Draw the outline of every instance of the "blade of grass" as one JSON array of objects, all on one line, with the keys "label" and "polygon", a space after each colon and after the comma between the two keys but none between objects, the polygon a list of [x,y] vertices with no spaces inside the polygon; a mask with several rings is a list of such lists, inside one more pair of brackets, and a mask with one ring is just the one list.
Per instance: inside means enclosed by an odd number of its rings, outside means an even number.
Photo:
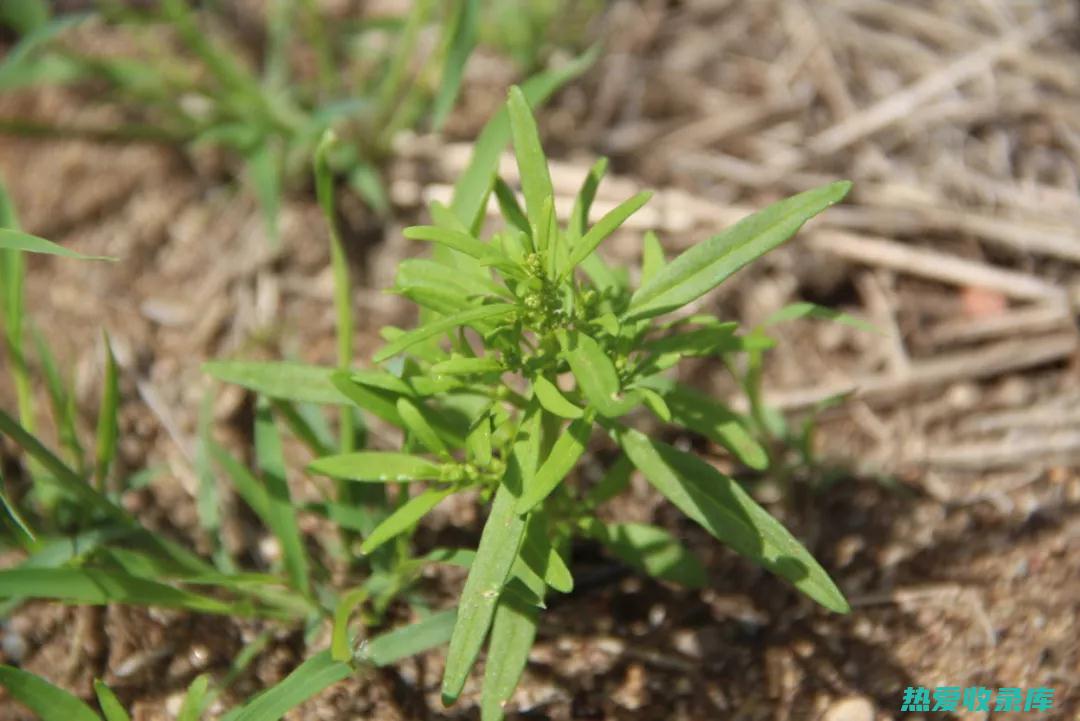
[{"label": "blade of grass", "polygon": [[115,258],[104,256],[94,256],[82,254],[42,238],[9,228],[0,228],[0,249],[14,250],[52,255],[83,260],[115,261]]},{"label": "blade of grass", "polygon": [[99,493],[105,493],[107,476],[116,453],[118,440],[118,414],[119,396],[117,367],[107,332],[103,334],[105,361],[105,374],[97,427],[94,470],[94,483]]},{"label": "blade of grass", "polygon": [[230,721],[277,721],[290,710],[334,684],[352,675],[352,668],[347,664],[332,659],[329,649],[314,655],[305,661],[280,682],[244,705],[235,716],[231,716]]},{"label": "blade of grass", "polygon": [[94,679],[94,686],[95,694],[107,721],[131,721],[130,717],[127,712],[123,707],[113,691],[99,679]]},{"label": "blade of grass", "polygon": [[100,717],[88,706],[78,698],[31,673],[6,665],[0,665],[0,683],[13,698],[39,716],[42,721],[101,721]]},{"label": "blade of grass", "polygon": [[286,571],[293,587],[305,595],[310,595],[310,565],[303,539],[300,533],[286,478],[286,469],[280,438],[272,416],[269,403],[261,398],[256,408],[255,431],[255,446],[257,462],[266,490],[268,521],[271,529],[281,545]]}]

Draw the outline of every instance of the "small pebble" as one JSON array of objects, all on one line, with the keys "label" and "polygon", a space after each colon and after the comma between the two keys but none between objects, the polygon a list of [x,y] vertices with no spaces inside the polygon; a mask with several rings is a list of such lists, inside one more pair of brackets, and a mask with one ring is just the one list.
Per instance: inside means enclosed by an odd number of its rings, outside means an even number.
[{"label": "small pebble", "polygon": [[834,703],[828,708],[823,716],[821,721],[874,721],[875,716],[873,704],[862,696],[853,696],[842,699]]}]

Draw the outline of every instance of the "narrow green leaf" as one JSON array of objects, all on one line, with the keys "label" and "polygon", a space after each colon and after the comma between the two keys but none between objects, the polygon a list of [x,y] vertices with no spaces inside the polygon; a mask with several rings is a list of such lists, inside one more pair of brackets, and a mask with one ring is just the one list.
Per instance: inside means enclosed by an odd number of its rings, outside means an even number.
[{"label": "narrow green leaf", "polygon": [[118,438],[118,414],[119,396],[117,367],[107,333],[104,336],[105,358],[105,375],[97,427],[94,473],[95,484],[99,492],[104,492],[107,474],[116,454]]},{"label": "narrow green leaf", "polygon": [[491,373],[500,373],[505,370],[499,360],[493,357],[469,358],[455,356],[447,360],[433,365],[430,370],[433,375],[469,375]]},{"label": "narrow green leaf", "polygon": [[443,704],[450,705],[459,696],[491,625],[499,595],[511,571],[525,532],[526,520],[513,510],[518,494],[534,473],[541,442],[541,412],[533,405],[523,422],[520,435],[514,446],[504,479],[497,491],[471,568],[460,598],[458,616],[448,650],[442,685]]},{"label": "narrow green leaf", "polygon": [[470,461],[481,467],[485,467],[489,465],[492,459],[491,430],[491,420],[490,411],[485,410],[471,426],[466,440],[466,444]]},{"label": "narrow green leaf", "polygon": [[[548,586],[562,593],[570,593],[573,589],[573,577],[565,562],[554,547],[548,534],[548,518],[542,511],[530,515],[525,536],[519,554],[520,564],[515,564],[514,572],[531,594],[542,601]],[[522,563],[526,568],[519,568]]]},{"label": "narrow green leaf", "polygon": [[328,687],[352,675],[352,668],[346,663],[334,661],[328,649],[310,657],[280,682],[244,705],[239,713],[232,721],[277,721],[289,711]]},{"label": "narrow green leaf", "polygon": [[346,399],[335,387],[331,379],[337,369],[285,361],[266,362],[246,361],[211,361],[203,364],[202,370],[220,381],[239,385],[267,397],[283,400],[320,404],[346,404]]},{"label": "narrow green leaf", "polygon": [[636,404],[637,398],[632,395],[622,396],[618,374],[612,361],[593,337],[578,331],[569,334],[565,333],[560,334],[560,343],[563,348],[563,353],[571,369],[581,391],[589,402],[603,417],[617,417],[626,413]]},{"label": "narrow green leaf", "polygon": [[270,527],[270,502],[265,488],[253,474],[224,448],[209,438],[207,444],[207,450],[209,454],[222,468],[230,478],[236,491],[267,527]]},{"label": "narrow green leaf", "polygon": [[686,356],[707,356],[730,350],[732,346],[731,342],[738,325],[735,321],[714,326],[693,329],[688,331],[673,334],[645,342],[642,346],[642,350],[656,354],[676,353]]},{"label": "narrow green leaf", "polygon": [[208,691],[209,679],[208,674],[200,674],[190,683],[177,716],[177,721],[199,721],[204,699]]},{"label": "narrow green leaf", "polygon": [[88,706],[75,696],[31,673],[8,665],[0,665],[0,683],[14,699],[31,710],[43,721],[101,721],[100,717]]},{"label": "narrow green leaf", "polygon": [[665,254],[657,236],[652,230],[645,232],[644,239],[641,278],[642,285],[648,284],[664,266],[666,262]]},{"label": "narrow green leaf", "polygon": [[568,264],[570,269],[574,268],[595,251],[602,241],[617,229],[635,212],[648,202],[652,195],[649,191],[639,193],[616,207],[603,216],[599,221],[588,230],[584,236],[573,245]]},{"label": "narrow green leaf", "polygon": [[529,652],[535,640],[540,609],[533,604],[513,593],[508,588],[501,594],[494,618],[485,669],[481,702],[481,721],[501,721],[505,715],[505,707],[511,698],[527,663]]},{"label": "narrow green leaf", "polygon": [[489,261],[501,269],[509,268],[513,272],[513,263],[495,246],[484,242],[474,237],[468,233],[437,226],[412,226],[404,229],[403,234],[406,238],[438,243],[473,258],[483,261]]},{"label": "narrow green leaf", "polygon": [[4,482],[2,468],[0,468],[0,504],[8,521],[14,527],[18,541],[21,547],[28,548],[36,543],[36,537],[15,506],[8,498],[4,490]]},{"label": "narrow green leaf", "polygon": [[572,470],[587,448],[593,424],[592,418],[588,416],[571,421],[565,433],[560,434],[553,447],[550,454],[527,484],[515,507],[517,513],[524,514],[530,511],[545,499]]},{"label": "narrow green leaf", "polygon": [[494,187],[495,195],[503,217],[511,226],[521,231],[526,239],[531,243],[531,230],[528,219],[518,201],[517,197],[512,188],[500,177],[496,177]]},{"label": "narrow green leaf", "polygon": [[841,311],[825,307],[809,302],[798,302],[784,307],[771,315],[764,321],[763,325],[767,326],[799,318],[811,318],[829,320],[848,325],[863,331],[880,335],[882,331],[872,324]]},{"label": "narrow green leaf", "polygon": [[115,261],[113,257],[84,255],[42,238],[9,228],[0,228],[0,249],[6,249],[53,255],[82,260],[92,260]]},{"label": "narrow green leaf", "polygon": [[255,450],[259,469],[265,485],[269,526],[281,546],[285,568],[293,588],[306,595],[310,594],[310,564],[300,531],[287,482],[285,461],[280,438],[273,419],[269,403],[264,399],[260,399],[256,408],[255,427]]},{"label": "narrow green leaf", "polygon": [[587,174],[576,198],[571,214],[568,229],[572,245],[576,244],[578,240],[584,236],[587,230],[589,213],[600,183],[607,170],[608,158],[602,157],[596,161]]},{"label": "narrow green leaf", "polygon": [[[511,133],[508,114],[505,107],[487,123],[477,138],[469,164],[455,185],[451,207],[460,220],[471,229],[481,217],[496,174],[500,155],[511,138]],[[585,71],[599,55],[599,47],[595,47],[563,66],[531,77],[521,85],[521,91],[530,105],[538,107],[559,88]]]},{"label": "narrow green leaf", "polygon": [[69,603],[96,605],[119,603],[177,608],[207,613],[228,614],[238,612],[234,605],[150,580],[134,577],[122,572],[83,568],[18,568],[0,571],[0,598],[20,597],[27,598],[54,599]]},{"label": "narrow green leaf", "polygon": [[447,30],[452,33],[443,67],[439,88],[432,105],[432,128],[437,131],[441,129],[452,108],[460,88],[466,63],[476,43],[479,28],[480,0],[462,0],[456,4],[455,12],[452,22],[447,24]]},{"label": "narrow green leaf", "polygon": [[283,163],[282,153],[276,142],[268,139],[257,147],[246,153],[246,174],[262,211],[264,225],[272,245],[279,243],[279,218],[282,199]]},{"label": "narrow green leaf", "polygon": [[129,714],[123,707],[113,691],[99,679],[95,679],[94,684],[94,689],[100,706],[105,717],[106,721],[131,721]]},{"label": "narrow green leaf", "polygon": [[668,405],[663,397],[653,389],[646,387],[640,387],[635,389],[641,394],[644,404],[658,417],[665,422],[672,422],[672,413]]},{"label": "narrow green leaf", "polygon": [[766,470],[769,462],[767,451],[753,436],[745,426],[740,417],[725,406],[715,401],[708,396],[693,389],[667,380],[656,380],[649,383],[651,387],[662,394],[668,405],[672,420],[726,448],[747,466],[756,470]]},{"label": "narrow green leaf", "polygon": [[788,580],[797,588],[825,607],[840,613],[847,613],[850,609],[842,594],[828,575],[806,550],[786,529],[755,502],[737,483],[697,457],[651,439],[635,430],[621,429],[617,431],[617,440],[632,462],[666,498],[715,537],[772,572]]},{"label": "narrow green leaf", "polygon": [[492,304],[482,306],[451,315],[432,322],[403,334],[385,346],[373,356],[374,362],[381,362],[409,348],[430,338],[435,337],[460,326],[473,325],[482,320],[486,320],[507,316],[516,311],[516,306],[508,304]]},{"label": "narrow green leaf", "polygon": [[[538,229],[543,228],[543,216],[542,211],[544,202],[554,196],[550,174],[539,136],[539,132],[529,104],[520,88],[512,86],[508,94],[507,107],[516,160],[518,165],[527,214],[531,227]],[[543,250],[544,246],[541,239],[535,238],[538,250]]]},{"label": "narrow green leaf", "polygon": [[774,204],[740,222],[716,236],[694,246],[676,258],[633,295],[625,318],[630,320],[648,318],[675,310],[706,293],[743,266],[789,239],[808,219],[841,200],[851,188],[850,182],[842,181],[805,192]]},{"label": "narrow green leaf", "polygon": [[336,455],[319,459],[308,465],[309,471],[334,478],[367,482],[404,482],[420,480],[440,480],[443,467],[424,458],[403,453],[368,451]]},{"label": "narrow green leaf", "polygon": [[334,609],[333,620],[331,650],[331,656],[335,661],[346,662],[352,660],[353,654],[349,639],[348,623],[353,611],[368,599],[369,593],[365,586],[352,589],[341,595]]},{"label": "narrow green leaf", "polygon": [[428,489],[404,503],[378,525],[374,531],[365,539],[360,549],[361,554],[369,554],[388,541],[409,530],[418,523],[421,518],[438,505],[441,501],[454,492],[454,487]]},{"label": "narrow green leaf", "polygon": [[70,460],[76,466],[76,470],[82,472],[85,463],[84,452],[76,430],[77,411],[74,398],[58,367],[54,356],[44,337],[34,328],[35,345],[45,379],[54,415],[57,425],[58,439],[61,445],[68,450]]},{"label": "narrow green leaf", "polygon": [[707,578],[705,570],[699,559],[666,531],[651,525],[634,523],[622,523],[604,524],[591,518],[585,527],[589,535],[610,549],[616,557],[656,578],[673,582],[691,588],[699,588],[705,585]]},{"label": "narrow green leaf", "polygon": [[377,666],[388,666],[407,658],[444,644],[448,643],[456,623],[457,609],[453,608],[432,615],[408,626],[385,633],[370,640],[362,642],[354,659],[359,663],[369,662]]},{"label": "narrow green leaf", "polygon": [[419,408],[407,398],[399,397],[396,403],[396,407],[408,431],[429,451],[447,459],[451,457],[448,449]]},{"label": "narrow green leaf", "polygon": [[561,418],[575,419],[584,416],[584,411],[566,399],[558,388],[550,381],[542,376],[537,376],[533,381],[533,388],[538,400],[545,410]]}]

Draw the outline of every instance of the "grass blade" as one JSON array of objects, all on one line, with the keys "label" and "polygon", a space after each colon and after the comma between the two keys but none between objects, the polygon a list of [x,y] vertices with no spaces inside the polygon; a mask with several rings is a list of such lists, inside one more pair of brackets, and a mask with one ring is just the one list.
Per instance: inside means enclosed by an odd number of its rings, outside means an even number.
[{"label": "grass blade", "polygon": [[33,674],[7,665],[0,665],[0,683],[14,699],[38,715],[41,721],[101,721],[100,717],[88,706],[76,697]]},{"label": "grass blade", "polygon": [[447,25],[453,33],[446,56],[443,62],[443,71],[438,91],[433,102],[431,112],[431,127],[436,131],[441,129],[452,108],[460,89],[466,63],[475,46],[479,28],[479,18],[480,4],[479,0],[458,0],[453,21]]},{"label": "grass blade", "polygon": [[17,568],[0,571],[0,597],[6,598],[21,597],[59,600],[68,603],[95,605],[118,603],[166,607],[216,614],[237,614],[241,610],[235,605],[197,594],[158,582],[132,576],[123,572],[84,568]]},{"label": "grass blade", "polygon": [[0,228],[0,249],[15,250],[43,254],[47,254],[76,259],[87,260],[115,261],[115,258],[104,256],[92,256],[82,254],[42,238],[9,228]]},{"label": "grass blade", "polygon": [[106,721],[131,721],[130,716],[121,704],[113,691],[99,679],[95,679],[94,684],[94,690],[100,706],[105,717]]},{"label": "grass blade", "polygon": [[257,462],[265,485],[269,526],[281,545],[285,568],[293,587],[306,595],[310,595],[310,564],[297,521],[287,482],[285,464],[280,437],[274,422],[268,400],[260,399],[256,410],[255,427],[255,446]]},{"label": "grass blade", "polygon": [[94,473],[95,487],[103,494],[106,489],[106,479],[109,469],[116,454],[118,439],[118,414],[119,396],[117,367],[107,332],[104,336],[105,358],[105,376],[97,426]]},{"label": "grass blade", "polygon": [[231,721],[277,721],[289,711],[328,687],[352,675],[352,668],[346,663],[333,660],[329,650],[316,654],[304,662],[279,683],[247,703]]},{"label": "grass blade", "polygon": [[199,721],[204,701],[208,690],[209,678],[208,674],[201,674],[194,679],[188,688],[177,716],[177,721]]},{"label": "grass blade", "polygon": [[618,442],[634,464],[666,498],[715,537],[770,571],[788,580],[797,588],[828,609],[846,614],[851,608],[833,581],[810,554],[783,526],[756,503],[737,483],[697,457],[652,439],[635,430],[617,429],[616,434]]},{"label": "grass blade", "polygon": [[727,230],[692,247],[676,258],[633,294],[625,320],[648,318],[675,310],[706,293],[748,263],[787,240],[810,218],[841,200],[850,190],[851,182],[842,181],[808,191],[778,202],[742,220]]}]

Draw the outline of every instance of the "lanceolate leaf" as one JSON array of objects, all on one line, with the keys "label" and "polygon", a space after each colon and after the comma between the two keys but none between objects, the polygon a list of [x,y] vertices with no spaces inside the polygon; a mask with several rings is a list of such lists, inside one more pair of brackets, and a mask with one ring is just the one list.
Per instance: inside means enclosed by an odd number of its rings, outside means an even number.
[{"label": "lanceolate leaf", "polygon": [[882,332],[872,324],[843,312],[808,302],[799,302],[786,306],[769,316],[763,324],[767,326],[794,319],[803,318],[812,318],[830,320],[851,326],[863,331],[878,334]]},{"label": "lanceolate leaf", "polygon": [[746,264],[790,238],[808,219],[841,200],[849,191],[851,184],[845,180],[796,195],[776,203],[738,223],[722,233],[694,246],[672,261],[634,294],[625,317],[630,320],[648,318],[675,310],[706,293]]},{"label": "lanceolate leaf", "polygon": [[574,268],[587,257],[593,253],[600,243],[619,227],[628,218],[645,204],[652,196],[652,192],[644,191],[625,201],[602,217],[572,248],[569,260],[569,268]]},{"label": "lanceolate leaf", "polygon": [[401,397],[397,400],[396,406],[407,430],[429,451],[449,459],[450,453],[446,446],[418,407],[407,398]]},{"label": "lanceolate leaf", "polygon": [[608,417],[617,417],[626,413],[636,404],[637,400],[632,396],[623,397],[620,393],[620,384],[617,372],[613,363],[596,340],[584,333],[579,331],[569,334],[561,334],[560,339],[566,359],[582,392],[594,408],[602,415]]},{"label": "lanceolate leaf", "polygon": [[378,525],[375,529],[364,541],[360,550],[362,554],[369,554],[386,542],[401,534],[410,530],[420,519],[454,491],[452,486],[442,488],[431,488],[412,498],[398,508]]},{"label": "lanceolate leaf", "polygon": [[321,404],[345,404],[347,399],[334,387],[331,378],[337,369],[285,361],[271,362],[239,361],[212,361],[203,364],[203,370],[218,380],[239,385],[262,395],[276,399]]},{"label": "lanceolate leaf", "polygon": [[440,480],[442,469],[440,465],[421,457],[401,453],[369,451],[343,454],[325,457],[312,462],[307,468],[313,472],[344,480],[352,480],[364,482],[403,482],[421,480]]},{"label": "lanceolate leaf", "polygon": [[532,603],[516,594],[508,587],[500,597],[493,623],[483,684],[483,693],[481,701],[481,721],[501,721],[505,715],[504,707],[512,696],[526,665],[529,652],[535,640],[540,609]]},{"label": "lanceolate leaf", "polygon": [[738,416],[728,408],[699,392],[668,380],[654,380],[648,384],[662,394],[668,405],[672,420],[704,436],[728,449],[743,463],[756,470],[763,470],[768,467],[769,458],[767,452],[745,427]]},{"label": "lanceolate leaf", "polygon": [[510,304],[493,304],[482,306],[451,315],[432,322],[403,334],[377,352],[374,357],[374,362],[381,362],[421,342],[461,326],[474,324],[478,321],[507,316],[516,310],[515,306]]},{"label": "lanceolate leaf", "polygon": [[790,581],[800,590],[830,610],[846,614],[850,609],[842,594],[825,571],[786,529],[755,502],[737,483],[697,457],[650,438],[635,430],[619,428],[616,432],[618,442],[634,464],[666,498],[717,538],[774,573]]},{"label": "lanceolate leaf", "polygon": [[584,413],[582,409],[576,406],[566,399],[555,385],[541,375],[533,380],[533,387],[538,400],[545,410],[559,417],[574,419],[582,417]]},{"label": "lanceolate leaf", "polygon": [[574,467],[586,450],[593,423],[591,416],[572,421],[564,433],[560,434],[549,455],[528,483],[516,505],[516,511],[520,514],[527,513],[548,496]]},{"label": "lanceolate leaf", "polygon": [[535,405],[528,411],[507,466],[506,476],[497,491],[460,599],[458,615],[447,656],[442,685],[442,696],[445,704],[452,704],[459,696],[491,625],[499,596],[514,564],[524,535],[527,519],[518,515],[514,507],[521,488],[527,484],[533,475],[541,441],[541,413]]},{"label": "lanceolate leaf", "polygon": [[[537,127],[528,102],[519,87],[510,88],[507,105],[515,155],[520,173],[522,188],[526,203],[526,210],[531,227],[539,231],[544,227],[543,218],[543,206],[545,201],[553,197],[554,193],[548,166],[541,144]],[[533,238],[539,250],[545,247],[544,239]]]},{"label": "lanceolate leaf", "polygon": [[355,656],[357,662],[369,662],[377,666],[387,666],[409,657],[448,643],[455,625],[457,614],[457,608],[452,608],[427,617],[410,625],[385,633],[361,644]]},{"label": "lanceolate leaf", "polygon": [[43,721],[101,721],[100,717],[88,706],[75,696],[53,685],[32,673],[6,665],[0,665],[0,683],[14,699],[31,710]]},{"label": "lanceolate leaf", "polygon": [[[508,114],[504,108],[487,123],[475,142],[473,153],[468,166],[455,185],[451,207],[460,220],[468,227],[472,227],[481,215],[495,176],[500,156],[511,136]],[[534,76],[521,85],[521,90],[528,102],[536,108],[559,88],[585,71],[595,60],[599,53],[597,46],[564,66]]]},{"label": "lanceolate leaf", "polygon": [[648,284],[653,277],[662,269],[666,261],[663,249],[656,235],[653,231],[647,231],[644,236],[641,281],[643,285]]},{"label": "lanceolate leaf", "polygon": [[104,492],[106,477],[116,453],[118,440],[118,412],[119,398],[117,366],[107,334],[104,336],[105,356],[105,375],[97,428],[94,473],[95,484],[99,491]]}]

